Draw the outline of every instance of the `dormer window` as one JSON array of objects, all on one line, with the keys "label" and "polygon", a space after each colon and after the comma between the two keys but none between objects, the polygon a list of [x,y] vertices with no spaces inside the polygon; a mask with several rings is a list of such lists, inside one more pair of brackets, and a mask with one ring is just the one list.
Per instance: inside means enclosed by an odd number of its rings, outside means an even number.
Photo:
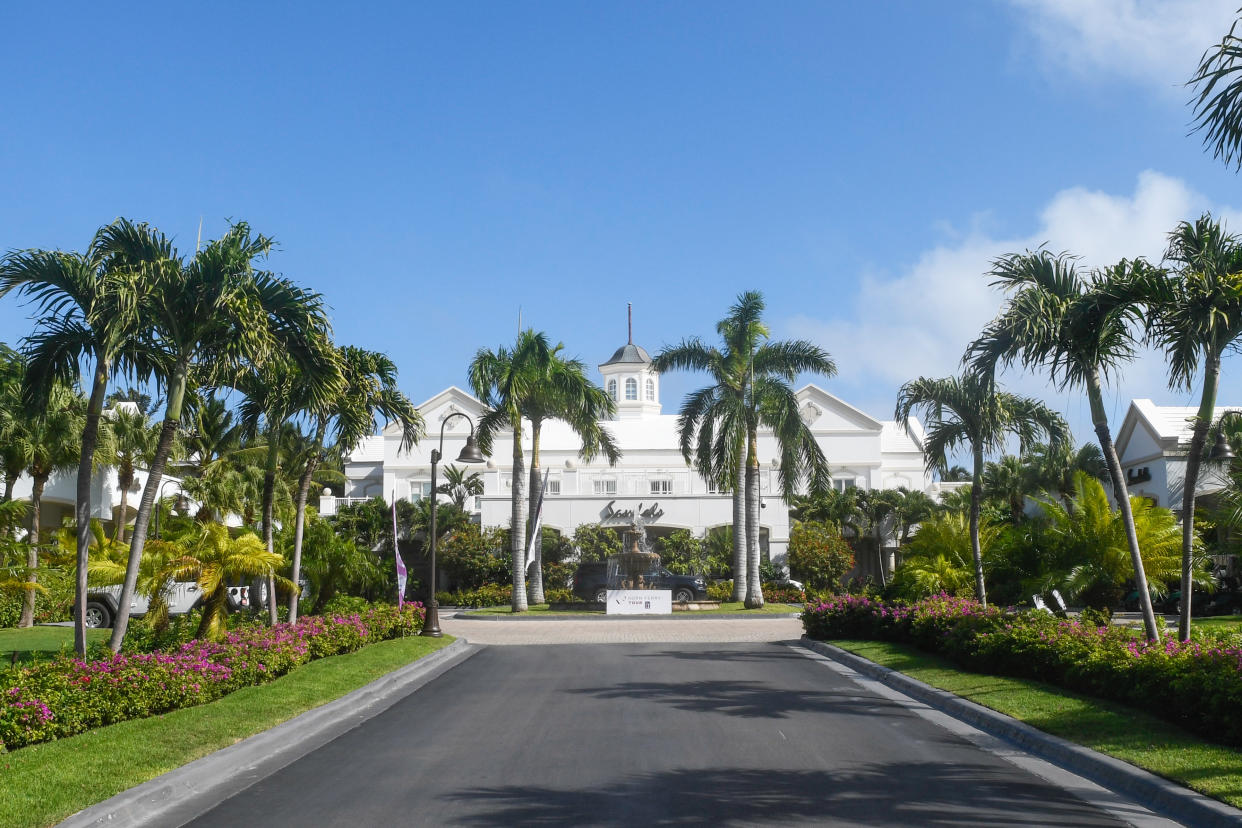
[{"label": "dormer window", "polygon": [[631,377],[625,380],[625,399],[628,401],[638,401],[638,385],[637,380]]}]

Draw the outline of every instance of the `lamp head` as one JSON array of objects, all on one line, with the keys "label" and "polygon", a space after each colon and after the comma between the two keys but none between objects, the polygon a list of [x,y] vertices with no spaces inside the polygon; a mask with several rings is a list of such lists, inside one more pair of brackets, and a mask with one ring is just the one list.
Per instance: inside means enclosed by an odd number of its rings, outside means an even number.
[{"label": "lamp head", "polygon": [[473,434],[467,437],[466,442],[457,458],[457,462],[468,463],[482,463],[485,459],[478,447]]},{"label": "lamp head", "polygon": [[1209,459],[1215,461],[1225,461],[1234,459],[1235,456],[1230,447],[1222,429],[1218,431],[1215,441],[1209,453]]}]

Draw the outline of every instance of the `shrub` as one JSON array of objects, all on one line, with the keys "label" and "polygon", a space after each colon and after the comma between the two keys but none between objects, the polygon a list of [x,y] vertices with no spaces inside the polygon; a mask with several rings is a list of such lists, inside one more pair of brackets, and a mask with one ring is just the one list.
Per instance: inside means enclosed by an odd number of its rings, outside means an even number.
[{"label": "shrub", "polygon": [[421,629],[424,615],[421,605],[411,604],[399,610],[394,606],[374,606],[361,613],[333,616],[304,616],[295,624],[279,624],[269,628],[253,623],[230,632],[220,641],[192,640],[166,651],[147,653],[122,653],[95,659],[79,659],[66,656],[0,673],[0,749],[10,750],[30,744],[70,736],[92,728],[208,702],[246,686],[265,683],[314,658],[353,651],[369,643],[413,634]]},{"label": "shrub", "polygon": [[573,603],[575,602],[582,603],[581,599],[574,595],[571,590],[564,588],[547,588],[545,591],[545,597],[548,603]]},{"label": "shrub", "polygon": [[438,562],[452,582],[461,590],[471,590],[505,579],[510,567],[510,556],[503,547],[499,529],[482,529],[477,525],[469,523],[454,530],[439,543]]},{"label": "shrub", "polygon": [[1130,630],[1092,623],[1092,619],[1060,619],[1043,612],[1019,613],[984,607],[972,600],[942,594],[913,603],[886,603],[867,596],[840,596],[808,605],[802,616],[807,636],[820,639],[851,638],[895,640],[943,655],[972,670],[1028,678],[1140,707],[1204,735],[1234,745],[1242,744],[1242,719],[1235,714],[1242,703],[1242,636],[1201,633],[1188,644],[1171,639],[1158,643],[1138,640]]},{"label": "shrub", "polygon": [[512,603],[512,584],[486,584],[475,589],[465,590],[457,590],[450,592],[439,592],[436,596],[438,604],[473,608],[480,607],[499,606]]},{"label": "shrub", "polygon": [[327,601],[321,614],[327,616],[344,615],[365,612],[371,605],[365,598],[348,595],[337,595]]},{"label": "shrub", "polygon": [[732,596],[733,584],[732,579],[727,581],[715,582],[708,585],[707,589],[708,599],[715,601],[726,602],[730,600]]},{"label": "shrub", "polygon": [[788,559],[791,575],[814,589],[839,590],[843,576],[855,565],[853,553],[834,524],[808,521],[795,523],[790,534]]},{"label": "shrub", "polygon": [[772,603],[802,603],[806,599],[803,591],[792,587],[779,585],[772,583],[763,583],[762,590],[765,602]]}]

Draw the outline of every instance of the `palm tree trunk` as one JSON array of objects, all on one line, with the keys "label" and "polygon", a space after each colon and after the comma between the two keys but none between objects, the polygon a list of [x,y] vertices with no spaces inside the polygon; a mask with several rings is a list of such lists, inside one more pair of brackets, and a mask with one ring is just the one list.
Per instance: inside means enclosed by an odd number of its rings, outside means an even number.
[{"label": "palm tree trunk", "polygon": [[[75,652],[80,658],[86,655],[86,631],[85,621],[87,597],[87,568],[89,559],[92,462],[98,439],[98,425],[101,417],[109,372],[108,362],[101,359],[96,368],[86,415],[76,483],[75,508],[76,534],[76,566],[74,611],[74,642]],[[124,526],[126,488],[122,488],[122,514],[119,525]]]},{"label": "palm tree trunk", "polygon": [[188,365],[180,362],[169,377],[169,396],[158,444],[151,464],[135,521],[125,579],[118,600],[118,608],[109,645],[113,652],[119,652],[125,636],[140,563],[154,506],[157,499],[165,465],[170,454],[180,420],[188,373]]},{"label": "palm tree trunk", "polygon": [[37,578],[35,571],[38,565],[38,552],[40,541],[41,501],[48,474],[34,474],[33,479],[31,504],[32,524],[27,545],[27,570],[26,583],[31,585],[24,590],[22,609],[18,624],[19,629],[33,627],[36,594],[34,588]]},{"label": "palm tree trunk", "polygon": [[972,554],[975,572],[976,597],[983,606],[987,606],[980,537],[980,521],[982,494],[982,477],[984,462],[982,445],[976,442],[973,448],[973,467],[969,522],[969,526]]},{"label": "palm tree trunk", "polygon": [[524,500],[522,492],[524,482],[524,460],[521,444],[521,429],[520,424],[513,429],[513,460],[511,490],[511,528],[510,535],[512,582],[512,593],[511,606],[514,613],[528,610],[525,579],[525,529]]},{"label": "palm tree trunk", "polygon": [[746,587],[745,607],[749,609],[763,608],[764,604],[759,568],[760,560],[759,540],[760,520],[760,493],[759,464],[757,454],[757,434],[753,430],[748,436],[748,447],[745,483],[746,511],[747,582]]},{"label": "palm tree trunk", "polygon": [[132,483],[132,479],[127,479],[118,475],[118,487],[120,490],[120,503],[116,529],[114,536],[117,543],[125,543],[125,536],[126,520],[128,504],[128,488]]},{"label": "palm tree trunk", "polygon": [[[274,498],[275,482],[279,458],[279,434],[276,428],[268,427],[268,454],[264,477],[263,491],[262,532],[266,550],[270,554],[274,552]],[[278,620],[274,575],[270,573],[266,576],[268,584],[268,606],[269,622],[274,625]]]},{"label": "palm tree trunk", "polygon": [[535,418],[532,422],[532,457],[530,469],[529,502],[528,512],[530,523],[528,531],[530,535],[528,542],[532,557],[532,562],[528,585],[529,600],[530,604],[545,604],[544,586],[542,577],[541,540],[542,531],[535,531],[534,521],[542,489],[539,460],[541,421]]},{"label": "palm tree trunk", "polygon": [[1220,358],[1213,353],[1206,357],[1203,387],[1200,406],[1195,421],[1184,474],[1182,512],[1181,605],[1179,613],[1178,637],[1182,641],[1188,641],[1190,636],[1192,613],[1193,586],[1192,574],[1194,539],[1194,512],[1198,477],[1207,434],[1213,419],[1220,372]]},{"label": "palm tree trunk", "polygon": [[1145,632],[1149,640],[1160,641],[1160,635],[1155,616],[1134,524],[1133,516],[1127,487],[1110,433],[1098,373],[1093,370],[1087,377],[1087,388],[1093,423],[1109,472],[1116,501],[1123,520],[1144,622]]},{"label": "palm tree trunk", "polygon": [[11,501],[17,477],[17,475],[12,475],[6,474],[4,480],[4,491],[3,496],[0,500],[0,503]]},{"label": "palm tree trunk", "polygon": [[730,600],[740,603],[746,601],[748,581],[746,535],[746,499],[745,482],[748,471],[745,451],[739,451],[739,462],[732,493],[733,497],[733,593]]},{"label": "palm tree trunk", "polygon": [[300,479],[295,506],[295,523],[293,552],[291,570],[291,579],[296,586],[293,594],[290,599],[288,620],[290,624],[295,623],[297,619],[300,595],[300,576],[301,556],[305,525],[305,510],[312,478],[317,468],[326,430],[326,418],[320,417],[318,423],[312,450]]}]

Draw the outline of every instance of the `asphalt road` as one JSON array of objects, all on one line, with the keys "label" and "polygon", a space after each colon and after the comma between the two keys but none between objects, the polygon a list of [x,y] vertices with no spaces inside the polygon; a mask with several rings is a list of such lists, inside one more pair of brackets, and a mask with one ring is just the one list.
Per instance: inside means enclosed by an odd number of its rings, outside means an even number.
[{"label": "asphalt road", "polygon": [[1101,810],[800,654],[797,649],[777,643],[643,644],[487,647],[386,711],[212,809],[190,825],[338,826],[457,825],[850,825],[1089,826],[1123,824]]}]

